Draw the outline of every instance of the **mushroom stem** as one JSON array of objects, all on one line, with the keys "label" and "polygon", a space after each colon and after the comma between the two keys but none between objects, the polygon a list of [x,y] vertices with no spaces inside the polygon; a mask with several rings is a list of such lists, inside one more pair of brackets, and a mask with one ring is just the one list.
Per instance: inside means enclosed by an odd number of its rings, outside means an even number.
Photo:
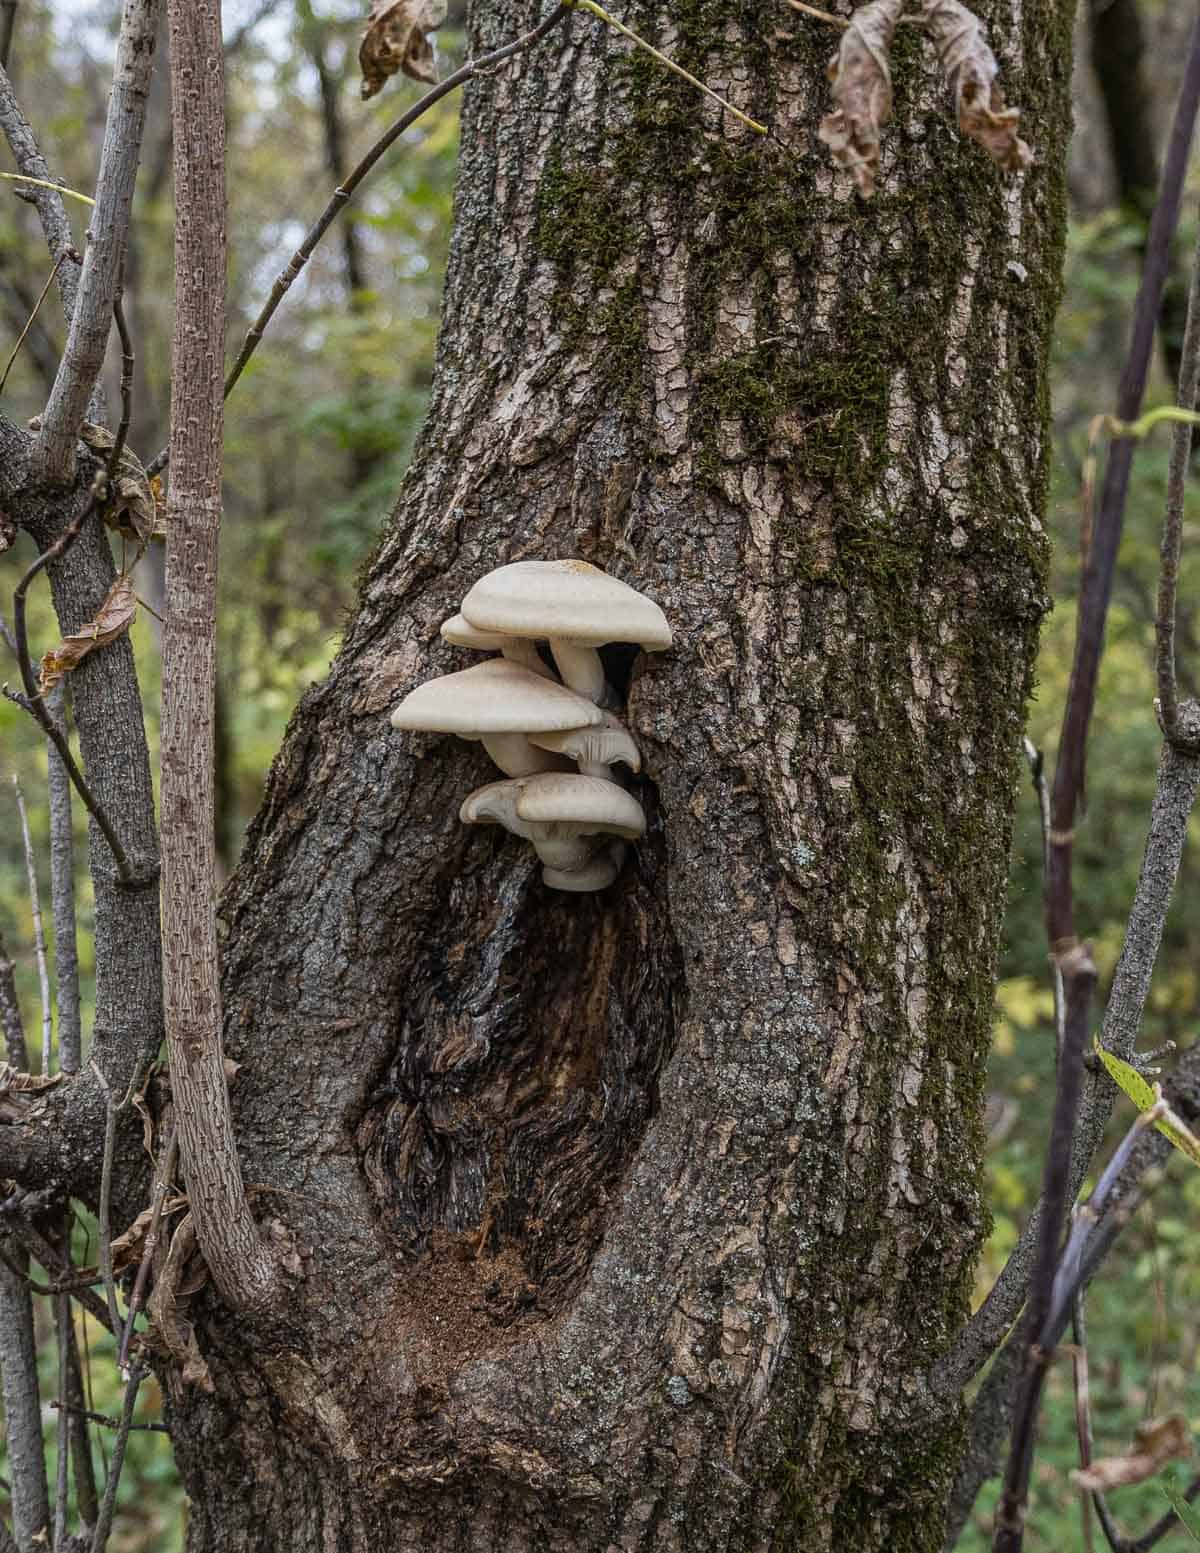
[{"label": "mushroom stem", "polygon": [[492,761],[509,777],[518,777],[547,771],[564,769],[561,758],[532,746],[523,733],[488,733],[479,738]]},{"label": "mushroom stem", "polygon": [[552,671],[540,656],[535,642],[526,638],[514,637],[503,644],[501,651],[505,658],[547,679],[553,679]]},{"label": "mushroom stem", "polygon": [[579,870],[589,862],[595,848],[592,839],[579,836],[557,836],[550,834],[557,827],[535,824],[528,825],[529,837],[541,862],[553,870],[566,873]]},{"label": "mushroom stem", "polygon": [[550,649],[563,681],[572,690],[596,704],[600,704],[608,688],[599,654],[592,647],[559,638],[550,638]]}]

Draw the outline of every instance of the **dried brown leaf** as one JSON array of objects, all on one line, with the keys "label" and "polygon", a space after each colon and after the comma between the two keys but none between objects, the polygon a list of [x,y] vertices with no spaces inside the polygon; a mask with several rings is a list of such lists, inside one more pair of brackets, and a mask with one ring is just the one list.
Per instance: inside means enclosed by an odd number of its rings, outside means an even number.
[{"label": "dried brown leaf", "polygon": [[1087,1469],[1072,1471],[1071,1479],[1081,1489],[1092,1492],[1102,1492],[1118,1487],[1142,1482],[1154,1475],[1169,1461],[1192,1454],[1192,1446],[1188,1422],[1182,1415],[1172,1414],[1163,1418],[1148,1420],[1136,1429],[1134,1448],[1128,1454],[1094,1460]]},{"label": "dried brown leaf", "polygon": [[20,1071],[5,1062],[0,1062],[0,1122],[15,1122],[28,1120],[32,1111],[37,1109],[38,1103],[33,1097],[59,1083],[63,1077],[61,1073],[50,1076],[29,1074]]},{"label": "dried brown leaf", "polygon": [[[153,1217],[152,1206],[142,1211],[123,1233],[112,1240],[111,1245],[114,1273],[119,1274],[140,1262],[143,1252],[145,1239]],[[177,1196],[167,1200],[163,1205],[161,1216],[164,1220],[188,1204],[185,1196]]]},{"label": "dried brown leaf", "polygon": [[362,71],[361,95],[364,100],[376,94],[397,71],[424,82],[437,83],[433,49],[427,34],[436,30],[445,20],[447,9],[445,0],[373,0],[359,54],[360,67]]},{"label": "dried brown leaf", "polygon": [[978,141],[1004,171],[1019,172],[1032,164],[1033,151],[1016,133],[1021,110],[1006,107],[1002,91],[995,82],[1000,68],[988,44],[983,22],[959,0],[922,0],[921,17],[933,40],[954,99],[960,130]]},{"label": "dried brown leaf", "polygon": [[[147,1311],[155,1334],[180,1366],[183,1382],[211,1392],[214,1385],[208,1367],[199,1349],[192,1324],[185,1318],[180,1308],[185,1286],[185,1272],[197,1253],[197,1236],[190,1211],[181,1221],[174,1234],[164,1266],[147,1304]],[[189,1279],[186,1287],[192,1292],[201,1285]]]},{"label": "dried brown leaf", "polygon": [[43,656],[39,681],[39,692],[46,694],[89,653],[112,642],[128,629],[136,612],[137,605],[132,580],[123,574],[114,583],[105,596],[95,617],[80,628],[78,632],[66,637],[58,648]]},{"label": "dried brown leaf", "polygon": [[852,173],[859,193],[868,198],[873,192],[879,160],[879,134],[891,115],[892,93],[888,52],[904,0],[873,0],[855,11],[829,66],[836,109],[822,120],[819,132],[821,140],[829,146],[836,163]]},{"label": "dried brown leaf", "polygon": [[[136,455],[126,446],[122,452],[112,479],[112,496],[104,511],[104,519],[107,525],[143,549],[155,532],[157,510],[152,485]],[[101,455],[109,454],[115,446],[115,435],[108,428],[86,421],[80,431],[81,440],[93,451]]]}]

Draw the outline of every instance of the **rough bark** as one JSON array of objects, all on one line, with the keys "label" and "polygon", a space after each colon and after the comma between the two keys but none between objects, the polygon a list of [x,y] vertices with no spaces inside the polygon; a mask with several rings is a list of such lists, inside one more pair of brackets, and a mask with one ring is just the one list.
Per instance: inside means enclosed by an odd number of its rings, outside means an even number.
[{"label": "rough bark", "polygon": [[[359,609],[329,678],[300,705],[223,908],[226,1049],[243,1067],[234,1093],[240,1148],[256,1211],[293,1281],[285,1312],[236,1320],[208,1293],[191,1305],[214,1394],[168,1381],[172,1428],[190,1494],[192,1552],[340,1547],[439,1550],[935,1550],[962,1429],[957,1410],[930,1407],[924,1374],[962,1321],[985,1215],[979,1192],[983,1071],[1022,714],[1042,597],[1046,347],[1058,288],[1071,17],[1048,3],[994,6],[992,36],[1040,161],[1008,185],[947,118],[931,57],[905,28],[877,198],[864,206],[817,145],[830,31],[743,0],[641,0],[624,18],[776,133],[766,144],[583,16],[469,93],[433,409],[397,511],[363,577]],[[673,621],[677,650],[651,660],[606,654],[641,750],[649,834],[614,886],[594,898],[545,891],[522,843],[458,825],[460,799],[490,775],[475,745],[391,731],[386,713],[412,684],[470,660],[437,635],[472,580],[507,559],[580,555],[647,591]],[[534,20],[530,3],[477,6],[472,47],[494,46]]]}]

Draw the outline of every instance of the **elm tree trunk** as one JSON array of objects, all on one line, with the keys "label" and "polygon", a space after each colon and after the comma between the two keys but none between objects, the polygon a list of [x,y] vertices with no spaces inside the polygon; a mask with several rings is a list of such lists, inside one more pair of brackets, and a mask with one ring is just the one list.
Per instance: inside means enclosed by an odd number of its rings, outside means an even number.
[{"label": "elm tree trunk", "polygon": [[[817,143],[833,32],[781,5],[639,0],[624,18],[775,132],[766,143],[583,14],[466,94],[453,252],[429,422],[332,672],[298,708],[224,906],[224,994],[239,1138],[256,1213],[294,1269],[287,1310],[269,1321],[235,1318],[205,1293],[191,1307],[216,1392],[174,1388],[170,1416],[191,1495],[193,1553],[278,1549],[567,1550],[935,1549],[963,1420],[928,1406],[922,1376],[962,1321],[986,1214],[980,1195],[981,1098],[1019,739],[1043,594],[1047,343],[1059,287],[1070,8],[997,0],[988,20],[1038,165],[1009,183],[951,123],[930,52],[903,27],[879,194],[863,204]],[[547,892],[525,843],[456,819],[462,797],[495,775],[476,745],[391,730],[388,709],[415,683],[474,661],[437,634],[474,578],[507,560],[579,556],[639,586],[666,609],[678,643],[670,655],[608,657],[643,752],[648,835],[613,887],[594,897]],[[471,46],[496,46],[536,20],[532,3],[477,5]]]}]

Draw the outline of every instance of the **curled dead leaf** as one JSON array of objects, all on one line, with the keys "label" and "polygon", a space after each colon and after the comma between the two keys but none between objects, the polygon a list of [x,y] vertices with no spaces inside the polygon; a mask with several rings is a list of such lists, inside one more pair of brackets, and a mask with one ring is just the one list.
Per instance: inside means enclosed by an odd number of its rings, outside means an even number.
[{"label": "curled dead leaf", "polygon": [[879,134],[891,115],[892,93],[888,52],[904,0],[873,0],[855,10],[829,67],[836,110],[823,119],[819,131],[820,139],[829,146],[835,162],[853,175],[859,193],[868,198],[873,193],[879,160]]},{"label": "curled dead leaf", "polygon": [[63,1077],[61,1073],[49,1076],[24,1073],[5,1062],[0,1062],[0,1121],[13,1122],[28,1119],[31,1111],[37,1104],[33,1097],[59,1083]]},{"label": "curled dead leaf", "polygon": [[[112,491],[104,512],[104,520],[108,526],[143,549],[156,532],[157,509],[152,485],[140,461],[129,448],[124,447],[111,481]],[[115,435],[108,428],[86,421],[80,431],[81,440],[93,451],[104,457],[115,448]]]},{"label": "curled dead leaf", "polygon": [[1032,165],[1033,151],[1016,133],[1021,110],[1006,107],[1002,91],[996,83],[999,66],[989,46],[983,22],[959,0],[922,0],[920,16],[934,43],[954,98],[959,128],[982,145],[1003,170],[1016,173]]},{"label": "curled dead leaf", "polygon": [[1155,1474],[1169,1461],[1192,1454],[1192,1446],[1188,1422],[1182,1415],[1174,1414],[1158,1419],[1148,1420],[1136,1429],[1134,1448],[1126,1454],[1094,1460],[1088,1468],[1071,1472],[1071,1479],[1081,1489],[1091,1492],[1104,1492],[1117,1487],[1143,1482]]},{"label": "curled dead leaf", "polygon": [[207,1276],[188,1266],[198,1256],[198,1242],[191,1212],[182,1219],[173,1236],[165,1263],[146,1306],[154,1335],[160,1339],[179,1366],[183,1383],[210,1392],[214,1389],[210,1372],[198,1346],[193,1327],[180,1308],[186,1295],[201,1287]]},{"label": "curled dead leaf", "polygon": [[60,646],[42,657],[38,691],[43,695],[48,692],[89,653],[112,642],[128,629],[136,613],[137,603],[132,580],[123,574],[113,584],[105,596],[95,617],[63,640]]},{"label": "curled dead leaf", "polygon": [[447,11],[446,0],[373,0],[359,54],[360,67],[362,71],[361,96],[365,100],[376,94],[391,76],[400,71],[415,79],[433,84],[437,79],[432,45],[428,35],[443,24]]}]

